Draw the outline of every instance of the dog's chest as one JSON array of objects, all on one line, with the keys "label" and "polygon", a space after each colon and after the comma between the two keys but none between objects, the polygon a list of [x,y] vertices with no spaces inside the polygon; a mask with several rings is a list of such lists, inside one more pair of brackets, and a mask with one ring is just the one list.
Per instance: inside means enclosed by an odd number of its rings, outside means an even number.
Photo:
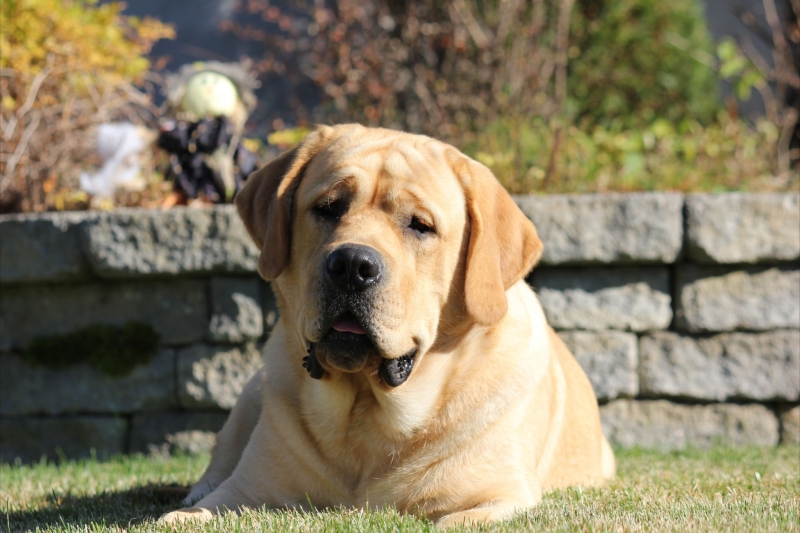
[{"label": "dog's chest", "polygon": [[319,388],[313,401],[303,407],[304,415],[308,429],[323,460],[330,467],[331,481],[341,491],[337,499],[346,499],[350,505],[360,505],[368,501],[371,488],[392,476],[413,455],[418,452],[419,433],[414,428],[415,424],[422,425],[426,415],[420,412],[418,403],[410,402],[407,407],[398,396],[389,401],[384,398],[378,399],[368,387],[339,386],[329,383]]}]

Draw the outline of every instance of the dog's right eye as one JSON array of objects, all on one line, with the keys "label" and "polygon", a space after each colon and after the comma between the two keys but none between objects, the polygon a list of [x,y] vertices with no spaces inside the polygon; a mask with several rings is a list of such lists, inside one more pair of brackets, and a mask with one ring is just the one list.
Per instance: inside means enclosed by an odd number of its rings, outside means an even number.
[{"label": "dog's right eye", "polygon": [[424,221],[417,216],[413,216],[410,222],[408,227],[420,236],[423,236],[431,234],[435,234],[435,228],[428,222]]},{"label": "dog's right eye", "polygon": [[338,200],[336,201],[327,201],[314,207],[313,210],[314,214],[324,220],[336,221],[340,219],[344,211],[344,203]]}]

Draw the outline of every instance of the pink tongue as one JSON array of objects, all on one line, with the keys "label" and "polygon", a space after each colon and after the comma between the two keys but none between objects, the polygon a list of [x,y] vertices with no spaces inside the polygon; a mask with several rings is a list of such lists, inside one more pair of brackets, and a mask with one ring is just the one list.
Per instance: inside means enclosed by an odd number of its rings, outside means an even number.
[{"label": "pink tongue", "polygon": [[348,332],[361,335],[361,334],[365,334],[365,330],[352,315],[347,315],[338,319],[332,326],[333,329],[340,332]]}]

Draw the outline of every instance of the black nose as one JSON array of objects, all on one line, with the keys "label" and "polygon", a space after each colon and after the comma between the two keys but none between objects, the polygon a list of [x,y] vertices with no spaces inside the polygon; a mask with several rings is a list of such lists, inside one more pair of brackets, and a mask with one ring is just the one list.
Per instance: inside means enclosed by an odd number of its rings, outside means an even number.
[{"label": "black nose", "polygon": [[326,261],[326,272],[331,281],[338,287],[348,293],[362,292],[379,281],[383,268],[383,264],[378,253],[374,249],[360,245],[345,245],[331,252]]}]

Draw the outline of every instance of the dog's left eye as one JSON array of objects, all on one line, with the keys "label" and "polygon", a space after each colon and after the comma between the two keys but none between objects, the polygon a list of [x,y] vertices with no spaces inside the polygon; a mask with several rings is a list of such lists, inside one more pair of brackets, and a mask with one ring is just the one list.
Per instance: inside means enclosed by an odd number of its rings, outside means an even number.
[{"label": "dog's left eye", "polygon": [[338,220],[342,216],[344,209],[344,204],[338,200],[336,201],[329,201],[318,205],[313,208],[314,214],[325,220]]},{"label": "dog's left eye", "polygon": [[431,225],[416,216],[412,216],[411,220],[408,227],[412,230],[422,235],[431,234],[435,234],[435,228]]}]

